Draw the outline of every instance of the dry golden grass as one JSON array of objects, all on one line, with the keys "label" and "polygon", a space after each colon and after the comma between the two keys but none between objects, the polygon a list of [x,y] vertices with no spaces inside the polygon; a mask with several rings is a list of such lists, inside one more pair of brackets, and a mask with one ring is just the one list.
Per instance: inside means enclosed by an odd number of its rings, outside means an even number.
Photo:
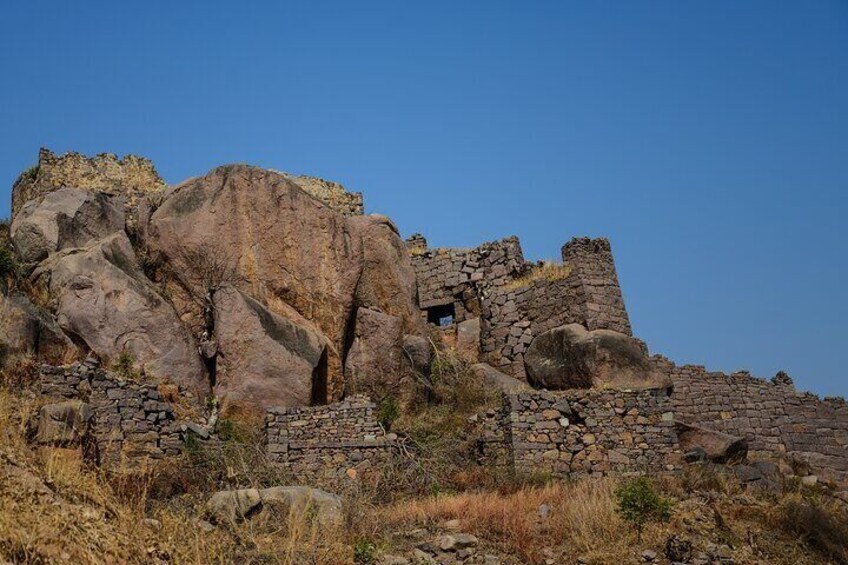
[{"label": "dry golden grass", "polygon": [[[406,458],[387,466],[373,482],[336,483],[332,488],[344,497],[345,521],[337,529],[317,525],[308,511],[269,507],[245,523],[219,526],[209,533],[197,527],[207,495],[215,489],[286,482],[286,478],[261,465],[251,452],[192,454],[170,460],[160,473],[110,473],[85,466],[77,451],[33,447],[26,442],[27,423],[43,401],[19,386],[28,382],[25,374],[15,380],[16,389],[0,385],[0,559],[18,563],[273,563],[287,565],[340,565],[353,562],[354,545],[363,540],[391,553],[402,554],[416,542],[398,533],[424,527],[428,540],[442,532],[446,520],[459,520],[461,530],[479,536],[482,551],[498,553],[506,564],[572,563],[579,556],[588,564],[638,563],[641,550],[652,549],[662,556],[665,542],[672,533],[691,539],[698,552],[713,544],[726,546],[737,564],[805,565],[848,562],[848,510],[821,492],[790,483],[777,493],[745,490],[734,477],[695,467],[682,475],[657,478],[656,485],[675,502],[670,523],[648,525],[639,544],[633,530],[616,512],[615,489],[622,479],[611,478],[531,484],[512,478],[498,480],[462,453],[463,417],[485,398],[459,365],[442,358],[438,371],[444,404],[420,408],[406,423],[422,448],[414,462]],[[433,486],[454,489],[452,493],[421,495]],[[543,504],[550,508],[546,518],[539,514]]]},{"label": "dry golden grass", "polygon": [[549,260],[543,262],[539,265],[533,266],[528,273],[511,281],[504,285],[503,290],[508,291],[526,287],[539,280],[555,281],[563,279],[569,276],[572,271],[571,267],[556,261]]},{"label": "dry golden grass", "polygon": [[[626,525],[615,512],[614,490],[617,483],[610,479],[570,483],[560,482],[540,487],[525,487],[508,494],[502,494],[498,491],[434,496],[422,499],[408,500],[378,511],[379,519],[394,528],[428,527],[435,530],[443,522],[456,519],[460,521],[461,529],[487,539],[504,552],[518,557],[528,564],[544,563],[543,550],[565,546],[573,554],[598,563],[607,558],[613,561],[619,556],[627,554],[631,533]],[[551,511],[548,519],[540,518],[539,508],[546,504]]]}]

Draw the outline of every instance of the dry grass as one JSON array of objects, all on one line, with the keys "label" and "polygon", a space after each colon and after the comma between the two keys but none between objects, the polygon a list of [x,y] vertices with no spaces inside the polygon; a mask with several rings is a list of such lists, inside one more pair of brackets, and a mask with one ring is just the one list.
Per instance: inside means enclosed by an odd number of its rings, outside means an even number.
[{"label": "dry grass", "polygon": [[569,276],[572,272],[572,268],[559,262],[551,260],[546,260],[535,266],[526,274],[511,281],[504,285],[503,290],[508,291],[526,287],[539,280],[554,281],[560,280]]},{"label": "dry grass", "polygon": [[[347,530],[319,529],[312,516],[301,510],[286,516],[272,509],[253,520],[240,524],[219,527],[211,533],[203,533],[193,522],[203,517],[204,492],[156,499],[155,485],[162,475],[104,471],[85,467],[77,451],[41,448],[33,449],[26,441],[27,423],[39,407],[40,398],[0,386],[0,561],[6,559],[16,563],[153,563],[162,562],[200,564],[213,563],[275,563],[287,565],[312,564],[334,565],[352,562]],[[171,460],[167,468],[203,474],[205,469],[181,467],[179,460]],[[148,518],[158,520],[162,528],[152,528],[144,521]]]},{"label": "dry grass", "polygon": [[[499,477],[473,464],[464,421],[486,398],[459,361],[442,358],[435,374],[439,403],[418,398],[397,424],[415,438],[415,458],[399,457],[390,461],[371,479],[326,485],[344,497],[345,521],[339,528],[318,527],[308,512],[270,507],[249,521],[204,532],[194,524],[204,517],[203,505],[209,493],[217,489],[288,483],[289,478],[265,463],[252,426],[231,429],[234,440],[212,450],[194,449],[154,473],[110,473],[85,466],[77,451],[34,448],[26,442],[28,423],[44,400],[27,392],[30,366],[0,387],[0,559],[20,563],[258,563],[339,565],[352,562],[357,543],[401,555],[417,542],[401,533],[423,527],[425,540],[442,533],[445,520],[460,520],[460,528],[481,538],[481,551],[498,553],[505,564],[571,563],[579,556],[588,564],[638,563],[641,550],[652,549],[660,555],[671,533],[688,538],[699,552],[714,544],[725,546],[736,563],[793,564],[848,563],[848,513],[844,505],[792,482],[776,493],[747,490],[733,477],[708,468],[694,468],[680,476],[665,476],[655,482],[675,502],[670,523],[648,525],[639,544],[632,528],[616,513],[615,492],[619,478],[531,483],[510,477]],[[156,520],[162,527],[152,527],[148,519]]]},{"label": "dry grass", "polygon": [[[447,520],[459,520],[463,531],[471,532],[493,543],[501,551],[518,557],[527,564],[545,563],[545,549],[566,548],[572,557],[579,555],[590,563],[613,562],[619,557],[627,557],[633,534],[616,513],[614,493],[617,482],[610,479],[570,483],[559,482],[540,487],[523,487],[509,494],[497,492],[464,493],[456,495],[442,495],[416,500],[409,500],[379,511],[380,519],[394,528],[426,527],[434,529]],[[646,541],[659,532],[658,528],[647,528],[645,537]],[[548,518],[541,518],[539,509],[546,504],[550,513]]]}]

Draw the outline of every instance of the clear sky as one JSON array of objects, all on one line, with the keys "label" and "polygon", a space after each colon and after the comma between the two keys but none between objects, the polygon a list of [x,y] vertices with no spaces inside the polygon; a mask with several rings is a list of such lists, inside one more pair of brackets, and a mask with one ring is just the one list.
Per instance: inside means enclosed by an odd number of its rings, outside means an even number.
[{"label": "clear sky", "polygon": [[802,1],[524,2],[316,2],[132,2],[6,1],[0,10],[0,213],[8,214],[10,186],[20,171],[35,162],[40,145],[59,151],[135,153],[150,157],[170,183],[228,162],[244,162],[332,179],[365,193],[367,210],[391,215],[404,235],[422,231],[434,246],[468,246],[509,235],[520,236],[527,258],[557,258],[561,244],[577,234],[610,238],[634,330],[657,353],[717,370],[747,369],[769,379],[779,368],[790,372],[798,387],[826,395],[848,395],[848,1]]}]

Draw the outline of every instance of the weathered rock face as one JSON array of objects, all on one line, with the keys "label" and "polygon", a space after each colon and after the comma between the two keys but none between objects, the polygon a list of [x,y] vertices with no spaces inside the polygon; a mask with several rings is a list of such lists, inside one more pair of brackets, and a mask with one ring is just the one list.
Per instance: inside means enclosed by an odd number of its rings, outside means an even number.
[{"label": "weathered rock face", "polygon": [[151,162],[145,158],[129,155],[120,160],[114,154],[101,154],[91,158],[73,152],[58,156],[43,147],[40,151],[38,165],[21,175],[12,188],[12,212],[14,218],[26,203],[62,187],[73,187],[89,191],[106,193],[124,196],[127,213],[128,226],[133,227],[137,203],[144,195],[164,191],[166,184],[159,176]]},{"label": "weathered rock face", "polygon": [[342,518],[342,503],[340,497],[318,489],[301,486],[279,486],[260,489],[242,489],[216,492],[208,501],[206,506],[207,514],[217,522],[224,523],[242,521],[260,513],[265,506],[278,505],[281,511],[278,515],[287,516],[310,512],[319,524],[326,527],[340,525]]},{"label": "weathered rock face", "polygon": [[475,375],[482,380],[488,388],[498,390],[504,393],[511,394],[530,390],[530,387],[522,381],[511,376],[498,371],[486,363],[478,363],[470,366]]},{"label": "weathered rock face", "polygon": [[142,272],[127,236],[122,232],[107,237],[86,248],[54,254],[39,267],[39,272],[50,271],[49,291],[55,300],[58,324],[71,337],[85,344],[101,357],[112,359],[127,350],[145,372],[159,380],[170,380],[203,394],[209,389],[206,374],[191,338],[181,324],[173,309],[156,291]]},{"label": "weathered rock face", "polygon": [[[205,176],[190,180],[169,190],[159,207],[153,211],[142,231],[146,245],[163,258],[184,288],[196,286],[191,257],[210,249],[232,260],[235,287],[259,302],[268,310],[302,325],[311,324],[313,330],[327,337],[328,397],[337,398],[344,389],[342,364],[355,312],[354,304],[362,304],[415,323],[419,315],[415,307],[414,280],[402,243],[390,223],[376,218],[346,217],[307,194],[284,175],[245,165],[232,165],[215,169]],[[190,308],[180,309],[184,321],[189,317]]]},{"label": "weathered rock face", "polygon": [[28,298],[20,294],[8,296],[0,295],[0,363],[3,355],[34,354],[44,358],[58,358],[68,349],[73,349],[74,345],[64,334],[49,314],[32,304]]},{"label": "weathered rock face", "polygon": [[699,448],[703,451],[705,458],[713,463],[727,463],[743,461],[747,458],[748,446],[747,441],[743,438],[699,426],[677,421],[675,424],[680,445],[681,451],[687,454]]},{"label": "weathered rock face", "polygon": [[11,226],[11,237],[19,257],[25,263],[35,263],[42,260],[55,251],[72,247],[82,247],[106,236],[124,229],[124,198],[70,187],[63,187],[45,194],[41,198],[27,202],[17,213]]},{"label": "weathered rock face", "polygon": [[353,394],[371,392],[378,386],[386,386],[391,387],[397,385],[402,373],[403,353],[403,323],[400,318],[365,308],[359,308],[357,311],[353,342],[348,353],[345,363],[345,375],[346,393]]},{"label": "weathered rock face", "polygon": [[37,444],[61,447],[80,444],[90,433],[91,422],[94,414],[91,406],[78,400],[70,400],[64,402],[49,404],[42,407],[39,413],[38,425],[35,440]]},{"label": "weathered rock face", "polygon": [[456,344],[457,350],[469,360],[475,362],[479,359],[480,351],[480,339],[481,325],[479,317],[468,319],[457,324],[457,333]]},{"label": "weathered rock face", "polygon": [[223,402],[223,409],[236,404],[248,404],[265,407],[278,406],[301,406],[316,402],[326,402],[326,338],[266,309],[263,305],[229,286],[215,293],[215,331],[218,347],[214,392]]},{"label": "weathered rock face", "polygon": [[347,221],[354,233],[358,235],[362,242],[363,255],[362,272],[356,291],[356,301],[359,306],[376,310],[401,319],[407,333],[423,334],[423,322],[417,303],[417,288],[416,275],[407,251],[396,227],[387,217],[378,215],[352,217]]},{"label": "weathered rock face", "polygon": [[609,330],[595,330],[590,332],[578,324],[569,324],[552,329],[537,336],[530,345],[524,359],[528,380],[533,387],[557,390],[580,388],[619,388],[623,389],[664,388],[669,386],[668,378],[653,372],[642,343],[630,336]]},{"label": "weathered rock face", "polygon": [[403,335],[403,350],[406,357],[410,362],[412,369],[423,375],[429,375],[432,361],[432,346],[428,338],[419,335],[409,334]]}]

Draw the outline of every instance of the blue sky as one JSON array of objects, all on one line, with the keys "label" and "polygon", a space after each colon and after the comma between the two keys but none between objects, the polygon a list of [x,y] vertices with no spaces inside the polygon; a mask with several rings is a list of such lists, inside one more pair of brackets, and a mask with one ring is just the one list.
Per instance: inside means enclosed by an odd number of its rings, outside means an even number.
[{"label": "blue sky", "polygon": [[800,387],[825,395],[848,395],[848,226],[848,1],[499,2],[288,2],[50,2],[31,0],[4,3],[0,25],[0,213],[8,215],[10,186],[20,171],[35,162],[40,145],[59,151],[135,153],[150,157],[170,183],[228,162],[243,162],[330,178],[365,193],[367,211],[390,214],[405,235],[420,231],[436,246],[468,246],[509,235],[519,235],[528,258],[557,258],[561,244],[577,234],[610,238],[634,330],[656,352],[718,370],[747,369],[765,378],[784,368]]}]

